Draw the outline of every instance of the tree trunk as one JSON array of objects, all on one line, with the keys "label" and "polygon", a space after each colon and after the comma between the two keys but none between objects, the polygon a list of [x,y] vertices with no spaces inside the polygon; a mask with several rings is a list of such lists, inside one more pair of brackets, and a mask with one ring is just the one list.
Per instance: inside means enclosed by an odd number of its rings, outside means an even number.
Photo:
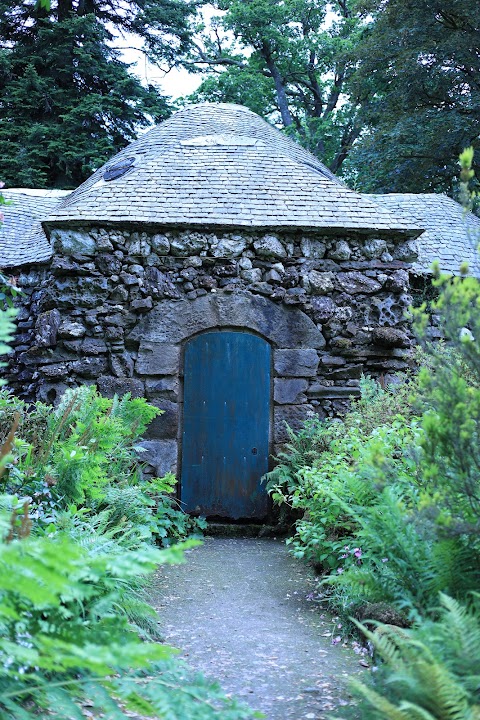
[{"label": "tree trunk", "polygon": [[361,126],[355,125],[349,129],[345,129],[341,142],[341,146],[340,150],[336,155],[332,162],[330,163],[329,168],[334,174],[338,172],[349,153],[355,140],[358,138],[361,132]]},{"label": "tree trunk", "polygon": [[293,124],[293,119],[288,106],[288,102],[286,93],[282,78],[271,56],[270,50],[265,43],[262,47],[261,52],[275,85],[278,104],[284,127],[287,127]]},{"label": "tree trunk", "polygon": [[88,14],[95,14],[95,9],[96,9],[94,0],[80,0],[78,6],[77,14],[80,16],[84,16]]},{"label": "tree trunk", "polygon": [[73,10],[73,5],[72,0],[58,0],[57,14],[57,18],[60,22],[65,20],[69,17]]},{"label": "tree trunk", "polygon": [[323,97],[322,90],[318,82],[315,70],[315,54],[311,51],[308,66],[308,75],[313,95],[313,106],[314,116],[319,118],[322,117],[323,107]]},{"label": "tree trunk", "polygon": [[336,108],[343,86],[345,78],[345,69],[343,68],[340,70],[336,71],[333,86],[330,93],[325,111],[325,116],[332,112]]}]

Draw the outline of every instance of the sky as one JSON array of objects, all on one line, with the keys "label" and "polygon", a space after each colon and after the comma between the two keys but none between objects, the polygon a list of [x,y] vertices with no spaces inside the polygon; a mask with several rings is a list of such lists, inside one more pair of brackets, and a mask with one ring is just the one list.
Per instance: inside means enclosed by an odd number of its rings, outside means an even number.
[{"label": "sky", "polygon": [[[162,94],[169,96],[175,99],[191,93],[198,88],[201,83],[203,78],[200,74],[193,74],[182,68],[174,68],[167,72],[155,65],[148,62],[145,55],[140,48],[135,50],[133,45],[127,49],[122,50],[122,59],[126,62],[132,64],[131,71],[140,78],[143,84],[147,84],[151,83],[159,87]],[[136,39],[129,37],[128,41]]]},{"label": "sky", "polygon": [[[142,40],[133,36],[129,35],[118,40],[117,46],[122,52],[122,60],[132,64],[131,71],[135,73],[144,84],[152,83],[159,86],[162,93],[175,99],[190,94],[199,87],[203,79],[202,75],[190,73],[186,70],[181,68],[174,68],[168,72],[148,62],[145,55],[141,50]],[[206,5],[200,10],[206,26],[213,15],[219,15],[223,13],[210,5]]]},{"label": "sky", "polygon": [[[161,93],[174,99],[191,94],[200,86],[203,78],[202,74],[193,74],[182,68],[174,68],[167,72],[159,67],[148,62],[141,48],[142,43],[141,39],[130,35],[118,40],[117,46],[122,52],[122,60],[132,64],[131,71],[135,73],[144,84],[152,83],[159,86]],[[215,16],[220,16],[225,13],[216,9],[213,5],[207,4],[201,8],[200,12],[207,27],[211,18]],[[331,24],[335,16],[335,14],[331,8],[326,11],[325,27]]]}]

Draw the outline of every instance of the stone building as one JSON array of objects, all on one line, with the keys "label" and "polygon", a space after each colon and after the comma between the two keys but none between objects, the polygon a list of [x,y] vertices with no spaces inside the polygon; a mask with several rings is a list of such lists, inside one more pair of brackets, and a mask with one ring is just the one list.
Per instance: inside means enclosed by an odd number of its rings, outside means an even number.
[{"label": "stone building", "polygon": [[346,188],[316,158],[245,108],[226,104],[189,106],[127,147],[64,199],[23,197],[20,190],[5,193],[17,202],[6,209],[6,222],[0,238],[0,267],[15,277],[25,293],[18,321],[19,331],[8,381],[19,393],[54,403],[64,388],[94,382],[103,394],[143,396],[164,411],[147,430],[145,459],[159,475],[173,469],[180,477],[181,497],[188,510],[229,517],[264,517],[268,507],[258,479],[269,467],[269,458],[288,438],[287,424],[296,430],[308,417],[342,414],[350,398],[358,395],[361,373],[387,377],[406,369],[410,362],[410,332],[403,313],[411,301],[409,276],[423,271],[435,257],[436,227],[460,207],[442,196],[439,223],[426,222],[425,207],[439,196],[365,196]]}]

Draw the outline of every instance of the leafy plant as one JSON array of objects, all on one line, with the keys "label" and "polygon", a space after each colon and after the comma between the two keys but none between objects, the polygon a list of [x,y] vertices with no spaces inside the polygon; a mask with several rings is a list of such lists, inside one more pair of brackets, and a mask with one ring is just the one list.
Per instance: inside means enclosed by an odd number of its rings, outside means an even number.
[{"label": "leafy plant", "polygon": [[[192,528],[187,521],[178,522],[168,494],[174,487],[174,477],[153,480],[142,487],[135,442],[157,410],[129,398],[103,400],[93,388],[81,388],[66,395],[57,410],[38,404],[30,408],[4,391],[0,392],[0,426],[4,442],[0,447],[0,477],[5,494],[0,495],[0,720],[34,720],[39,717],[83,719],[92,715],[121,720],[137,715],[195,720],[243,720],[256,715],[225,696],[217,686],[192,673],[174,657],[175,650],[158,642],[156,614],[146,601],[145,580],[160,564],[183,561],[183,552],[197,540],[160,550],[152,543],[158,535],[165,543],[173,535],[177,539]],[[11,330],[6,312],[0,312],[0,340],[7,344]],[[161,515],[164,507],[169,510],[168,521]],[[72,498],[79,498],[81,505],[72,504]]]},{"label": "leafy plant", "polygon": [[[416,422],[412,419],[409,425],[404,417],[393,413],[406,404],[404,388],[394,397],[392,390],[385,390],[365,379],[362,384],[364,395],[342,422],[334,420],[308,422],[298,435],[291,433],[291,441],[281,456],[282,463],[267,476],[267,487],[277,503],[286,504],[297,510],[303,511],[303,516],[296,522],[296,533],[290,541],[296,556],[310,560],[319,568],[335,570],[343,566],[342,558],[344,545],[355,547],[354,537],[359,525],[355,513],[355,507],[365,507],[375,503],[382,488],[390,479],[396,478],[405,485],[412,468],[412,461],[408,454],[416,432]],[[392,396],[390,410],[386,401]]]},{"label": "leafy plant", "polygon": [[134,527],[136,535],[157,540],[164,545],[201,531],[202,521],[194,521],[180,509],[172,497],[176,482],[174,475],[148,481],[142,479],[139,440],[147,425],[159,411],[141,398],[132,399],[129,395],[111,400],[104,398],[92,387],[83,386],[66,392],[56,410],[39,402],[30,407],[5,391],[0,392],[0,440],[7,437],[15,414],[19,415],[18,437],[12,449],[13,456],[3,480],[4,492],[30,497],[32,513],[43,527],[56,522],[57,514],[73,505],[76,511],[84,509],[83,518],[104,512],[108,515],[108,528],[121,526],[125,538]]},{"label": "leafy plant", "polygon": [[11,515],[4,511],[0,516],[1,533],[4,538],[0,547],[0,718],[5,719],[33,718],[44,712],[55,718],[69,717],[84,718],[83,707],[95,713],[107,713],[110,718],[130,718],[130,711],[153,717],[162,716],[168,711],[172,717],[204,718],[227,717],[238,719],[250,714],[223,697],[215,687],[201,679],[193,679],[184,666],[172,663],[173,648],[157,643],[142,642],[124,607],[124,586],[155,570],[159,563],[182,561],[184,545],[162,550],[144,544],[129,552],[118,546],[115,551],[107,544],[92,553],[92,546],[73,541],[64,531],[38,537],[30,537],[24,533],[11,538]]},{"label": "leafy plant", "polygon": [[[354,404],[342,421],[330,420],[308,426],[292,439],[283,456],[282,465],[270,474],[268,487],[276,503],[286,504],[303,514],[296,522],[294,535],[287,541],[296,557],[310,561],[323,576],[321,582],[332,606],[345,616],[359,612],[368,604],[388,603],[401,613],[402,623],[417,620],[427,613],[435,613],[439,590],[459,597],[478,586],[480,563],[477,541],[466,522],[460,523],[459,509],[463,496],[458,485],[433,483],[429,455],[427,451],[428,435],[427,421],[435,394],[426,396],[422,378],[420,399],[418,382],[409,380],[398,386],[385,389],[371,380],[362,382],[362,398]],[[445,350],[439,348],[442,366],[451,373],[456,362],[446,362]],[[430,356],[428,372],[432,372],[435,360]],[[458,513],[454,522],[451,508],[456,504]],[[424,408],[422,417],[414,414]]]},{"label": "leafy plant", "polygon": [[374,503],[349,509],[357,524],[354,540],[358,547],[357,562],[346,561],[336,573],[327,577],[323,583],[335,589],[330,600],[344,612],[354,612],[366,603],[389,603],[405,614],[410,621],[419,620],[427,612],[434,612],[439,591],[443,590],[462,595],[464,590],[475,586],[475,578],[471,571],[471,559],[469,553],[462,552],[462,546],[452,538],[440,538],[437,534],[435,525],[425,516],[418,512],[418,505],[409,508],[409,503],[400,493],[398,486],[386,486]]},{"label": "leafy plant", "polygon": [[357,692],[363,699],[360,709],[362,718],[376,718],[384,720],[472,720],[480,716],[479,676],[480,672],[480,613],[479,594],[474,594],[469,605],[461,604],[446,595],[441,595],[442,610],[439,620],[425,622],[419,627],[412,630],[401,630],[393,626],[381,625],[373,632],[362,625],[362,630],[373,646],[378,660],[382,661],[373,686],[356,681],[352,683]]},{"label": "leafy plant", "polygon": [[[0,312],[0,359],[9,351],[9,343],[12,339],[15,331],[15,326],[13,321],[16,315],[16,311],[12,308],[8,308],[6,311]],[[0,368],[5,367],[6,363],[0,360],[0,364]],[[0,377],[0,386],[4,384],[4,382]]]}]

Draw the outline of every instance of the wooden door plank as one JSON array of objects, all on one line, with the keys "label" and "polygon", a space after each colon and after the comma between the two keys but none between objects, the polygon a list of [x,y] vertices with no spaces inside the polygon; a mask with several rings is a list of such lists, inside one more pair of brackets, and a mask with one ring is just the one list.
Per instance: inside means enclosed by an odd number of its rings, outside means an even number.
[{"label": "wooden door plank", "polygon": [[268,499],[259,478],[268,470],[268,452],[270,393],[270,364],[271,350],[268,343],[257,336],[247,333],[227,331],[219,331],[202,334],[191,340],[186,346],[184,384],[184,418],[181,498],[187,511],[213,516],[229,517],[234,519],[264,517],[268,509]]}]

